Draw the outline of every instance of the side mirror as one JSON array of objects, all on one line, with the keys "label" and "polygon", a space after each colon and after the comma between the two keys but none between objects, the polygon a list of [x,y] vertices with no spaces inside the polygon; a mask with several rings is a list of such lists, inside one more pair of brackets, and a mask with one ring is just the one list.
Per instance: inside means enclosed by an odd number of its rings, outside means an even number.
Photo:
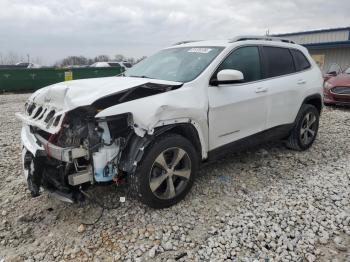
[{"label": "side mirror", "polygon": [[237,70],[228,69],[224,69],[224,70],[219,71],[217,75],[217,79],[212,79],[211,83],[212,85],[229,84],[240,83],[244,81],[244,76],[242,72]]}]

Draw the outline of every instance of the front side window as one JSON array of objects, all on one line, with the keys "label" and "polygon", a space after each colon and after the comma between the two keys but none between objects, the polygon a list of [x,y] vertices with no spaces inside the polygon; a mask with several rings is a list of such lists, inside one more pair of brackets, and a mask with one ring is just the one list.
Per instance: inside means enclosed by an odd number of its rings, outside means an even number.
[{"label": "front side window", "polygon": [[274,77],[288,74],[293,73],[295,72],[294,61],[293,63],[293,58],[289,50],[290,49],[277,47],[264,46],[263,48],[264,52],[265,64],[267,68],[267,77]]},{"label": "front side window", "polygon": [[222,63],[219,67],[217,71],[218,72],[225,69],[230,69],[237,70],[242,72],[244,77],[244,82],[248,82],[255,81],[261,79],[261,74],[260,59],[258,47],[252,46],[248,46],[246,47],[242,47],[232,52]]},{"label": "front side window", "polygon": [[180,47],[165,49],[143,60],[125,72],[125,76],[134,77],[140,77],[181,82],[188,82],[193,80],[202,73],[207,66],[211,63],[224,48],[222,47],[213,47],[209,46],[207,47]]}]

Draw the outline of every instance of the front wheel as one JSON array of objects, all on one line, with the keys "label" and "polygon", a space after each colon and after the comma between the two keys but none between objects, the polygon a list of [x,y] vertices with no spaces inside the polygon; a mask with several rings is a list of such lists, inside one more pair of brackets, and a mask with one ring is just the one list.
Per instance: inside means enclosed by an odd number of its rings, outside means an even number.
[{"label": "front wheel", "polygon": [[193,145],[185,138],[176,134],[169,134],[158,138],[149,146],[138,166],[135,173],[130,175],[129,182],[131,188],[138,199],[145,204],[154,208],[165,208],[175,204],[184,198],[191,188],[196,174],[199,162],[197,153]]},{"label": "front wheel", "polygon": [[308,104],[304,104],[301,108],[298,114],[296,119],[295,124],[286,142],[287,147],[294,150],[302,151],[308,149],[313,143],[316,137],[318,132],[319,122],[319,112],[315,106]]}]

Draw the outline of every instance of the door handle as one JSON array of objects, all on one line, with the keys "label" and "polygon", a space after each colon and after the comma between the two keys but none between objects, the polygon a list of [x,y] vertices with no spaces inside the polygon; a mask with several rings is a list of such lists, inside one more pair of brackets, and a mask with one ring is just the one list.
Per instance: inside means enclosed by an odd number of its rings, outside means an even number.
[{"label": "door handle", "polygon": [[302,85],[306,83],[306,80],[302,79],[298,80],[297,83],[298,85]]},{"label": "door handle", "polygon": [[268,88],[266,87],[257,87],[255,90],[256,93],[263,93],[268,91]]}]

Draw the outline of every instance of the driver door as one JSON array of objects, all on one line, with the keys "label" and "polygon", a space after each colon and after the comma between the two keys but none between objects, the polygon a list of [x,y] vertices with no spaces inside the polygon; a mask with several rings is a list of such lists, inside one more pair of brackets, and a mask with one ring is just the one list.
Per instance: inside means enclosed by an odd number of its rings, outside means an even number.
[{"label": "driver door", "polygon": [[219,85],[217,86],[209,86],[208,90],[209,102],[209,151],[240,139],[260,132],[264,130],[266,125],[267,109],[268,81],[262,81],[262,74],[259,48],[256,46],[245,46],[234,50],[229,56],[225,58],[212,77],[215,79],[218,72],[224,69],[232,69],[242,71],[245,80],[241,83]]}]

